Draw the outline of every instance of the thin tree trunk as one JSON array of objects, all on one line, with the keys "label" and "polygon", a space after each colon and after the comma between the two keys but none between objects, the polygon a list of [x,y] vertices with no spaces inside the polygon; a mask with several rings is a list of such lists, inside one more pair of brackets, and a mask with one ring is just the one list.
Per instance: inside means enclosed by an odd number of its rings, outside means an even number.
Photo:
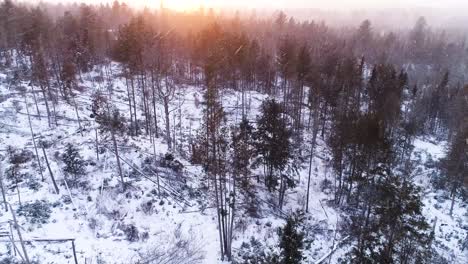
[{"label": "thin tree trunk", "polygon": [[166,129],[166,138],[168,145],[168,147],[171,151],[172,149],[172,141],[170,129],[170,120],[169,109],[169,105],[168,98],[164,96],[163,101],[165,114],[165,118],[166,122],[165,121]]},{"label": "thin tree trunk", "polygon": [[[161,198],[160,182],[159,174],[156,170],[157,181],[158,193],[159,198]],[[156,160],[157,157],[156,152],[156,143],[154,139],[153,143],[154,159]]]},{"label": "thin tree trunk", "polygon": [[79,114],[78,109],[74,95],[71,95],[71,96],[73,100],[75,110],[78,123],[81,136],[83,136],[83,134],[80,118]]},{"label": "thin tree trunk", "polygon": [[23,240],[22,235],[20,230],[20,226],[18,224],[15,213],[11,206],[9,204],[12,215],[15,229],[17,230],[18,235],[22,248],[24,256],[26,263],[26,264],[30,264],[29,258],[27,254],[27,253]]},{"label": "thin tree trunk", "polygon": [[135,135],[138,136],[138,122],[137,115],[136,100],[134,84],[133,77],[130,77],[131,89],[132,90],[133,104],[134,112],[133,110],[134,117],[135,131]]},{"label": "thin tree trunk", "polygon": [[154,116],[155,132],[155,137],[158,138],[159,138],[158,131],[157,112],[156,103],[156,99],[155,88],[156,90],[154,83],[155,82],[154,78],[154,74],[152,71],[152,77],[151,75],[152,81],[152,94],[153,100],[152,100]]},{"label": "thin tree trunk", "polygon": [[55,100],[56,96],[53,95],[51,89],[49,80],[47,77],[46,82],[46,84],[48,97],[49,97],[52,104],[52,106],[54,121],[55,125],[58,126],[57,115],[56,108],[56,104]]},{"label": "thin tree trunk", "polygon": [[[6,197],[6,195],[3,183],[3,170],[0,165],[0,187],[2,194],[5,210],[7,213],[8,209],[8,205]],[[1,166],[1,161],[0,164]]]},{"label": "thin tree trunk", "polygon": [[221,221],[220,202],[217,183],[217,177],[215,173],[214,178],[214,185],[215,189],[216,205],[217,210],[218,226],[218,230],[220,242],[221,258],[222,262],[224,260],[224,256],[223,239]]},{"label": "thin tree trunk", "polygon": [[77,264],[78,264],[76,253],[75,245],[75,241],[74,240],[70,241],[72,242],[72,251],[74,258],[74,263]]},{"label": "thin tree trunk", "polygon": [[57,194],[59,194],[59,189],[57,185],[49,163],[46,152],[43,146],[42,147],[43,155],[44,155],[47,167],[50,174],[51,179],[53,183],[56,193]]},{"label": "thin tree trunk", "polygon": [[456,195],[456,186],[454,183],[453,186],[451,196],[451,204],[449,214],[451,217],[453,213],[453,211]]},{"label": "thin tree trunk", "polygon": [[42,83],[41,82],[40,87],[41,91],[43,95],[44,100],[46,108],[48,122],[48,126],[51,127],[51,120],[50,115],[51,117],[50,110],[48,103],[48,99],[47,98],[45,89]]},{"label": "thin tree trunk", "polygon": [[97,161],[99,161],[99,146],[98,135],[98,131],[99,130],[95,129],[95,141],[96,153]]},{"label": "thin tree trunk", "polygon": [[231,216],[229,232],[229,237],[228,235],[229,241],[229,247],[228,260],[231,261],[232,255],[231,249],[232,249],[233,232],[234,228],[234,223],[235,213],[236,207],[235,209],[236,197],[236,175],[234,175],[233,178],[233,198],[231,208]]},{"label": "thin tree trunk", "polygon": [[116,157],[117,163],[118,171],[121,181],[123,190],[125,191],[126,189],[124,180],[121,167],[120,158],[118,151],[117,143],[116,141],[115,132],[113,131],[111,131],[112,141],[113,141],[114,149]]},{"label": "thin tree trunk", "polygon": [[132,100],[131,96],[128,82],[128,78],[126,76],[125,78],[127,91],[129,103],[129,107],[130,121],[130,132],[132,137],[134,134],[134,129],[133,131],[134,125],[134,123],[132,109]]},{"label": "thin tree trunk", "polygon": [[35,92],[32,85],[31,86],[31,92],[33,96],[33,99],[35,104],[36,112],[38,116],[38,119],[41,120],[41,116],[37,101],[37,99],[35,93]]},{"label": "thin tree trunk", "polygon": [[40,158],[38,154],[37,146],[35,141],[34,134],[32,127],[31,119],[30,117],[29,108],[27,102],[26,95],[24,98],[24,102],[25,102],[28,119],[33,144],[35,151],[36,156],[36,160],[37,160],[41,176],[42,181],[44,181],[44,177],[42,169],[42,164],[41,166]]}]

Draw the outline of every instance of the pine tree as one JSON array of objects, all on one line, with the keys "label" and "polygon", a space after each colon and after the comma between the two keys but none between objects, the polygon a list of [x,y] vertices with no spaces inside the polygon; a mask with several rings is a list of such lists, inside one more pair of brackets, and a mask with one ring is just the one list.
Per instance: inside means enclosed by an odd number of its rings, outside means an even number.
[{"label": "pine tree", "polygon": [[78,176],[83,176],[86,172],[86,163],[76,147],[69,143],[66,147],[65,151],[62,156],[62,161],[63,161],[65,165],[63,169],[68,175],[72,175],[73,177],[73,185],[76,185],[78,182]]},{"label": "pine tree", "polygon": [[[126,130],[124,117],[122,116],[117,108],[113,106],[111,106],[107,102],[106,108],[101,115],[97,115],[95,120],[99,125],[100,131],[101,129],[101,134],[110,134],[113,145],[113,149],[116,160],[117,168],[123,190],[126,190],[126,186],[124,181],[120,158],[119,153],[117,142],[117,136],[124,134]],[[98,113],[101,111],[97,111]]]},{"label": "pine tree", "polygon": [[373,37],[372,28],[370,20],[366,19],[360,25],[356,33],[355,39],[355,43],[357,51],[356,52],[358,56],[362,56],[370,51],[369,49],[374,45],[372,45]]},{"label": "pine tree", "polygon": [[287,218],[286,225],[278,230],[278,233],[280,237],[279,247],[281,251],[280,254],[280,264],[298,264],[302,263],[303,258],[304,240],[304,234],[302,230],[301,230],[304,219],[303,213],[299,211],[291,215]]},{"label": "pine tree", "polygon": [[351,217],[351,225],[347,227],[352,237],[357,240],[357,244],[351,251],[348,257],[349,262],[354,263],[427,263],[430,257],[430,236],[429,227],[425,219],[422,215],[422,203],[419,194],[420,190],[402,177],[391,174],[388,164],[381,163],[370,172],[368,182],[363,190],[365,196],[364,203],[359,210],[354,211]]},{"label": "pine tree", "polygon": [[260,154],[260,160],[264,165],[266,173],[265,184],[270,192],[276,189],[279,180],[280,187],[279,190],[279,208],[281,209],[284,199],[284,193],[291,182],[287,176],[283,174],[283,173],[292,155],[290,138],[292,134],[283,115],[284,114],[281,105],[273,99],[271,100],[266,100],[261,107],[261,116],[257,118],[256,147],[258,156]]},{"label": "pine tree", "polygon": [[249,177],[251,172],[250,165],[251,165],[254,153],[254,141],[253,137],[254,129],[247,119],[243,119],[239,125],[239,126],[235,128],[232,134],[232,141],[231,146],[233,150],[233,162],[232,166],[233,168],[233,173],[237,178],[237,174],[240,178],[240,182],[242,187],[246,192],[250,192],[250,182]]},{"label": "pine tree", "polygon": [[468,174],[466,173],[468,168],[468,126],[465,122],[465,124],[461,125],[457,133],[450,144],[446,157],[441,161],[442,172],[445,177],[446,181],[446,187],[450,193],[451,200],[450,215],[452,215],[454,206],[455,200],[458,196],[466,191],[468,187]]},{"label": "pine tree", "polygon": [[294,129],[298,132],[302,125],[302,110],[304,103],[304,88],[307,81],[310,75],[312,64],[308,46],[304,44],[300,49],[298,54],[296,67],[297,77],[296,76],[297,82],[296,88],[295,86],[293,105]]}]

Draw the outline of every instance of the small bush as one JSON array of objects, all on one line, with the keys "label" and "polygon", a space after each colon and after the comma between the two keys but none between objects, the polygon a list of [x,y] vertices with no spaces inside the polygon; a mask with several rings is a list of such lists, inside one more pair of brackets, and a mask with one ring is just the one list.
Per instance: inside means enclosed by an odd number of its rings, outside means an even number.
[{"label": "small bush", "polygon": [[235,264],[268,264],[279,263],[277,254],[274,253],[272,249],[265,246],[258,240],[251,236],[249,243],[243,242],[233,262]]},{"label": "small bush", "polygon": [[165,154],[164,158],[161,159],[160,163],[161,167],[164,167],[169,168],[175,172],[179,173],[182,172],[183,168],[184,168],[183,164],[179,161],[175,159],[175,158],[172,154],[168,153],[166,154]]},{"label": "small bush", "polygon": [[151,215],[153,213],[154,205],[154,201],[150,200],[148,201],[146,201],[141,204],[141,208],[142,212],[148,215]]},{"label": "small bush", "polygon": [[[7,257],[0,259],[0,264],[26,264],[26,262],[22,261],[19,260],[13,257]],[[39,264],[39,262],[35,261],[30,261],[30,264]]]},{"label": "small bush", "polygon": [[62,155],[62,161],[63,161],[65,165],[64,170],[68,175],[72,175],[73,177],[72,181],[73,180],[72,184],[73,186],[77,185],[78,177],[84,175],[86,172],[86,163],[76,147],[71,144],[67,144],[65,152]]},{"label": "small bush", "polygon": [[130,242],[138,242],[140,237],[139,232],[136,226],[132,224],[129,225],[125,226],[124,225],[123,231],[125,235],[127,240]]},{"label": "small bush", "polygon": [[28,188],[34,191],[38,191],[41,186],[40,182],[35,179],[31,179],[29,180],[28,180],[27,184]]},{"label": "small bush", "polygon": [[40,201],[38,200],[34,202],[21,205],[17,210],[18,215],[26,217],[26,218],[30,223],[35,224],[43,224],[47,223],[51,215],[52,210],[50,209],[51,205],[51,204],[45,201]]},{"label": "small bush", "polygon": [[30,161],[34,158],[34,155],[32,151],[28,150],[20,150],[10,147],[8,148],[9,156],[9,160],[11,164],[22,164],[26,163]]},{"label": "small bush", "polygon": [[333,182],[327,179],[325,179],[320,183],[320,187],[321,191],[325,193],[325,194],[329,194],[332,193],[333,187]]}]

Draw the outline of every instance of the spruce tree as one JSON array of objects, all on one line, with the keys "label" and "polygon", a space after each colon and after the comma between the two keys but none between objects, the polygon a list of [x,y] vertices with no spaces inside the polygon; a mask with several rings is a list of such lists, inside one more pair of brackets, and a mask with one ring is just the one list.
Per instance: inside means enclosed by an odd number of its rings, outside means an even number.
[{"label": "spruce tree", "polygon": [[86,172],[86,163],[76,147],[69,143],[66,147],[65,151],[62,156],[62,161],[63,161],[65,165],[63,169],[66,173],[73,176],[73,184],[76,185],[78,180],[78,176],[84,175]]},{"label": "spruce tree", "polygon": [[118,172],[122,186],[123,190],[126,190],[126,186],[124,181],[120,159],[117,142],[117,136],[123,134],[126,130],[125,122],[125,118],[121,115],[119,110],[115,106],[111,106],[107,103],[107,109],[103,110],[98,108],[92,110],[102,113],[96,116],[96,121],[99,125],[101,132],[105,135],[110,134],[112,140],[113,146],[114,155],[116,156],[116,160]]},{"label": "spruce tree", "polygon": [[232,141],[231,146],[233,150],[233,162],[232,166],[234,175],[240,176],[240,181],[241,185],[245,191],[249,191],[250,183],[249,178],[251,170],[250,167],[254,153],[253,138],[253,127],[247,119],[243,119],[239,125],[239,126],[235,128],[232,134]]},{"label": "spruce tree", "polygon": [[271,100],[266,100],[261,107],[261,116],[257,118],[256,147],[257,153],[260,157],[260,161],[264,164],[266,173],[265,183],[269,191],[272,192],[279,185],[279,208],[281,209],[284,199],[284,194],[288,186],[291,182],[287,176],[283,174],[283,173],[292,155],[291,144],[291,131],[283,115],[283,107],[273,99]]},{"label": "spruce tree", "polygon": [[304,219],[303,213],[299,211],[291,215],[287,218],[286,225],[278,230],[278,233],[280,237],[279,247],[281,251],[280,256],[280,264],[300,264],[303,258],[304,238],[304,234],[301,229]]},{"label": "spruce tree", "polygon": [[285,119],[282,116],[283,111],[281,105],[273,99],[264,102],[261,107],[261,116],[257,118],[256,147],[262,161],[266,167],[266,171],[267,173],[265,183],[270,191],[274,190],[278,184],[275,172],[281,172],[286,167],[290,152],[290,141],[291,133],[287,126]]}]

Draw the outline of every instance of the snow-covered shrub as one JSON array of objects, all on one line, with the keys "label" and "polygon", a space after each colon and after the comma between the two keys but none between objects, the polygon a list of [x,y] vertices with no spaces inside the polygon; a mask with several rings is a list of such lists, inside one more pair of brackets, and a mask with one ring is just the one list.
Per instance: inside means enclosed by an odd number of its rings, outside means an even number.
[{"label": "snow-covered shrub", "polygon": [[[11,256],[9,257],[5,257],[1,259],[0,260],[0,264],[26,264],[26,262],[22,261],[19,260]],[[39,262],[35,261],[31,261],[28,263],[33,264],[39,264]]]},{"label": "snow-covered shrub", "polygon": [[11,164],[22,164],[26,163],[30,161],[34,158],[34,155],[32,151],[26,149],[20,150],[17,149],[12,147],[8,147],[8,150],[9,160]]},{"label": "snow-covered shrub", "polygon": [[154,206],[155,202],[152,200],[148,200],[150,201],[145,201],[141,204],[140,208],[141,207],[142,212],[148,215],[150,215],[152,214],[154,210]]},{"label": "snow-covered shrub", "polygon": [[279,263],[279,259],[277,254],[270,248],[265,246],[258,240],[253,237],[249,240],[251,241],[242,243],[242,244],[236,255],[234,257],[233,264],[272,264]]},{"label": "snow-covered shrub", "polygon": [[19,111],[23,110],[23,105],[19,102],[21,101],[13,101],[13,107],[16,111],[17,112],[21,112]]},{"label": "snow-covered shrub", "polygon": [[28,178],[28,173],[22,172],[23,166],[26,163],[30,162],[34,157],[33,153],[28,150],[20,150],[10,146],[7,149],[9,163],[12,164],[6,169],[5,173],[7,178],[13,181],[17,184],[23,180],[23,179]]},{"label": "snow-covered shrub", "polygon": [[428,154],[426,160],[425,164],[424,164],[426,168],[431,169],[433,169],[437,167],[437,163],[433,158],[431,154]]},{"label": "snow-covered shrub", "polygon": [[17,184],[21,182],[25,179],[30,177],[28,173],[24,172],[21,172],[21,168],[18,166],[12,165],[5,170],[5,174],[6,178],[16,183]]},{"label": "snow-covered shrub", "polygon": [[158,241],[147,248],[140,250],[138,261],[135,263],[160,263],[183,264],[201,264],[205,258],[205,253],[202,249],[202,243],[193,237],[189,237],[182,235],[177,236],[170,238],[164,237],[164,239],[158,239]]},{"label": "snow-covered shrub", "polygon": [[102,193],[102,195],[97,196],[95,204],[96,204],[96,208],[98,213],[102,214],[110,219],[117,220],[127,213],[122,206],[125,203],[121,197],[118,192],[111,191],[107,191]]},{"label": "snow-covered shrub", "polygon": [[136,226],[132,224],[131,224],[123,227],[122,230],[123,231],[125,235],[127,240],[130,242],[138,242],[140,238],[140,235],[138,230]]},{"label": "snow-covered shrub", "polygon": [[161,159],[160,163],[161,167],[169,168],[173,171],[177,173],[181,173],[184,167],[182,163],[176,159],[175,158],[172,153],[166,153],[164,157]]},{"label": "snow-covered shrub", "polygon": [[64,204],[68,205],[72,203],[71,197],[68,195],[62,195],[60,199],[61,199],[61,200]]},{"label": "snow-covered shrub", "polygon": [[141,235],[141,237],[140,237],[142,241],[147,241],[149,238],[149,233],[145,231],[146,232],[142,232]]},{"label": "snow-covered shrub", "polygon": [[36,200],[35,202],[23,204],[17,210],[18,215],[20,216],[24,216],[30,223],[35,224],[43,224],[47,223],[51,215],[52,210],[51,209],[51,204],[43,200]]},{"label": "snow-covered shrub", "polygon": [[71,185],[73,186],[77,186],[78,182],[78,176],[84,175],[86,171],[86,163],[76,147],[71,144],[67,144],[65,151],[62,155],[62,160],[64,163],[64,171],[69,175],[73,176],[72,179]]},{"label": "snow-covered shrub", "polygon": [[34,191],[38,191],[41,186],[40,182],[33,178],[27,181],[27,184],[28,188]]},{"label": "snow-covered shrub", "polygon": [[139,173],[136,169],[133,168],[131,169],[125,173],[126,175],[126,177],[133,179],[137,179],[141,177],[140,171]]},{"label": "snow-covered shrub", "polygon": [[91,109],[92,113],[90,116],[91,118],[102,117],[104,114],[105,116],[105,107],[107,103],[107,97],[100,91],[96,91],[96,92],[92,94],[92,104]]},{"label": "snow-covered shrub", "polygon": [[333,183],[332,181],[328,179],[324,179],[324,180],[320,182],[320,190],[326,194],[328,194],[332,193],[333,189]]}]

